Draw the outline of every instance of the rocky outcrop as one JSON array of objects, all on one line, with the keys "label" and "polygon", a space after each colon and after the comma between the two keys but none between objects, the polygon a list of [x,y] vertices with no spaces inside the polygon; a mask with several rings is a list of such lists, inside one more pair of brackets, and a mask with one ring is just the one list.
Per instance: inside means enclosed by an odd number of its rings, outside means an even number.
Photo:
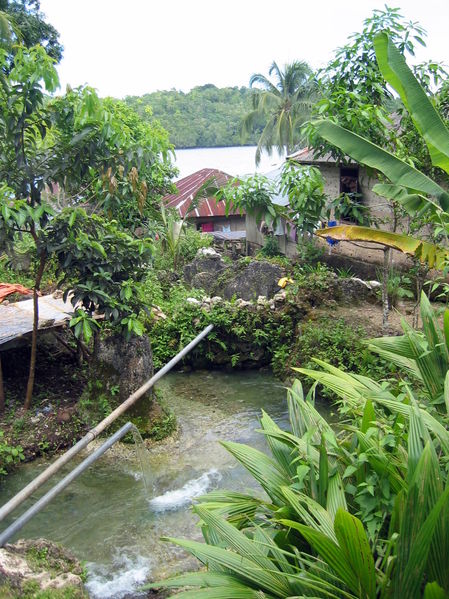
[{"label": "rocky outcrop", "polygon": [[118,403],[122,403],[126,399],[153,375],[153,365],[151,348],[148,336],[134,337],[126,341],[121,335],[111,335],[106,337],[100,336],[96,339],[94,351],[94,362],[93,369],[96,375],[102,375],[106,386],[110,389],[114,388],[113,394],[116,398]]},{"label": "rocky outcrop", "polygon": [[251,262],[231,279],[226,282],[222,291],[223,297],[227,299],[234,297],[240,298],[247,301],[256,300],[260,295],[271,299],[279,290],[278,281],[284,274],[284,270],[279,266],[268,262],[256,260]]},{"label": "rocky outcrop", "polygon": [[[90,425],[96,424],[126,399],[154,375],[151,345],[147,336],[136,337],[126,340],[119,334],[109,335],[100,335],[95,339],[93,355],[90,364],[88,381],[79,404],[80,415],[82,419]],[[153,404],[153,397],[151,389],[131,407],[127,411],[125,415],[117,420],[115,425],[119,426],[130,420],[136,425],[142,435],[150,434],[149,429]]]},{"label": "rocky outcrop", "polygon": [[0,551],[0,596],[13,597],[33,596],[43,591],[58,590],[66,592],[65,596],[75,599],[87,599],[88,595],[84,590],[83,580],[84,572],[80,563],[71,552],[57,544],[44,539],[35,540],[21,540],[14,544],[6,544]]},{"label": "rocky outcrop", "polygon": [[271,299],[279,290],[278,281],[284,274],[284,270],[279,266],[267,261],[255,260],[245,264],[236,262],[231,265],[227,264],[213,248],[201,248],[194,261],[184,267],[184,280],[193,287],[205,290],[209,294],[222,296],[226,299],[240,298],[246,301],[256,301],[260,295]]},{"label": "rocky outcrop", "polygon": [[359,278],[353,277],[344,279],[337,279],[337,292],[341,300],[345,302],[351,303],[359,301],[372,301],[374,302],[378,300],[377,292],[381,285],[378,281],[365,281]]},{"label": "rocky outcrop", "polygon": [[195,259],[184,267],[183,275],[186,282],[193,287],[200,288],[211,294],[217,282],[217,278],[224,273],[228,266],[217,252],[212,248],[200,248]]}]

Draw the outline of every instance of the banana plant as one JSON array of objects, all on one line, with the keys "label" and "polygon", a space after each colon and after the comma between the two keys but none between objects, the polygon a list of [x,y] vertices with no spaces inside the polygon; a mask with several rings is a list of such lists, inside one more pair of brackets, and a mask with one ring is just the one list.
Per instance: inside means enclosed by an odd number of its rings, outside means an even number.
[{"label": "banana plant", "polygon": [[[441,231],[447,235],[449,219],[449,195],[446,189],[411,165],[366,139],[328,120],[314,122],[319,135],[339,148],[348,156],[382,173],[392,184],[382,184],[375,186],[374,191],[399,203],[411,214],[431,213],[440,223]],[[375,37],[375,49],[379,67],[386,81],[396,90],[428,147],[433,165],[439,167],[449,174],[449,131],[432,103],[406,63],[404,58],[384,32]],[[447,254],[444,248],[413,239],[406,240],[404,236],[381,231],[373,231],[369,234],[369,229],[353,227],[347,229],[339,227],[318,232],[322,236],[327,236],[332,238],[371,241],[395,248],[410,254],[414,253],[420,260],[438,268],[447,261]]]}]

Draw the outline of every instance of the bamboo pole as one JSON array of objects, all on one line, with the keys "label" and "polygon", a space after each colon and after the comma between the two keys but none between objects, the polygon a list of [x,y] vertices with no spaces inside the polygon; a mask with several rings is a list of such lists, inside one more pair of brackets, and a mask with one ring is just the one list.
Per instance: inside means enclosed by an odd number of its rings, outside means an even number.
[{"label": "bamboo pole", "polygon": [[95,427],[89,431],[86,435],[45,470],[0,508],[0,522],[41,486],[45,482],[55,474],[64,465],[83,449],[129,408],[151,388],[154,384],[168,372],[204,338],[213,329],[213,325],[209,325],[150,379]]},{"label": "bamboo pole", "polygon": [[38,513],[55,497],[61,492],[74,480],[81,474],[110,448],[115,443],[130,431],[135,428],[133,424],[129,422],[122,427],[95,451],[86,458],[75,468],[52,488],[22,515],[18,518],[6,529],[0,535],[0,547],[3,547],[8,540],[15,534],[22,529],[25,524]]}]

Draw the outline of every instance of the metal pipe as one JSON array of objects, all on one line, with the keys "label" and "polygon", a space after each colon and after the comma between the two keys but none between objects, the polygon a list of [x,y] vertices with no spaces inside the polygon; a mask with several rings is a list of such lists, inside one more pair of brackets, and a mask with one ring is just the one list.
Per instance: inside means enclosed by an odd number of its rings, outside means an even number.
[{"label": "metal pipe", "polygon": [[63,490],[75,479],[81,474],[116,442],[135,426],[129,421],[115,433],[104,443],[84,460],[66,476],[53,487],[6,529],[0,535],[0,548],[33,517],[42,509],[57,495]]},{"label": "metal pipe", "polygon": [[83,449],[141,397],[161,378],[170,370],[213,329],[213,325],[208,325],[201,333],[186,346],[150,379],[95,427],[79,440],[75,445],[62,455],[51,465],[0,508],[0,522],[61,468],[65,464]]}]

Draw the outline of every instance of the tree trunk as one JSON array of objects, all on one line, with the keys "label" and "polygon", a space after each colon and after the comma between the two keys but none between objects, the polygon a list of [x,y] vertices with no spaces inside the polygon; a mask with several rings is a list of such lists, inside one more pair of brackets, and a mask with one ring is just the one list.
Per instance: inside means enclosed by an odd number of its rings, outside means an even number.
[{"label": "tree trunk", "polygon": [[388,335],[389,331],[388,319],[389,313],[388,283],[389,272],[390,266],[390,255],[391,251],[390,248],[384,247],[384,257],[382,277],[382,298],[383,312],[382,327],[382,331],[384,335]]},{"label": "tree trunk", "polygon": [[38,270],[33,291],[33,326],[31,348],[31,352],[29,372],[24,409],[27,410],[30,408],[31,404],[33,390],[35,377],[35,368],[37,352],[37,338],[39,318],[38,296],[42,277],[45,268],[46,260],[46,254],[41,254]]},{"label": "tree trunk", "polygon": [[0,412],[4,412],[5,406],[5,398],[3,380],[2,366],[1,361],[1,356],[0,359]]}]

